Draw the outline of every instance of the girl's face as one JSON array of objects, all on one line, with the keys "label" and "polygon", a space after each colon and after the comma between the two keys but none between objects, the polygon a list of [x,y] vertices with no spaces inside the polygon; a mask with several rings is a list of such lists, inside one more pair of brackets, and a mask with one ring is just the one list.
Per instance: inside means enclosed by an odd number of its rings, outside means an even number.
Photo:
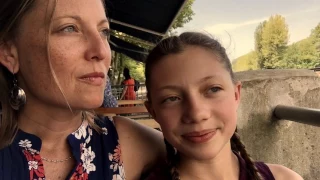
[{"label": "girl's face", "polygon": [[[30,10],[23,18],[20,24],[17,36],[13,42],[16,54],[15,57],[18,64],[17,73],[18,71],[19,85],[26,91],[27,97],[27,105],[36,103],[49,104],[58,108],[60,106],[66,107],[66,102],[56,83],[50,70],[49,59],[57,79],[67,101],[73,109],[90,109],[101,106],[103,99],[103,93],[106,82],[106,77],[111,58],[110,48],[107,39],[109,26],[101,0],[61,0],[57,1],[51,23],[50,31],[48,34],[48,25],[50,21],[49,15],[47,10],[53,9],[54,5],[53,0],[38,0]],[[13,70],[8,68],[11,72]]]},{"label": "girl's face", "polygon": [[150,91],[151,101],[147,106],[150,112],[161,126],[165,138],[184,155],[190,157],[200,160],[204,160],[214,158],[226,145],[235,131],[237,118],[237,112],[240,96],[240,83],[234,85],[228,72],[215,54],[203,48],[195,46],[189,46],[181,53],[167,56],[159,61],[152,67]]}]

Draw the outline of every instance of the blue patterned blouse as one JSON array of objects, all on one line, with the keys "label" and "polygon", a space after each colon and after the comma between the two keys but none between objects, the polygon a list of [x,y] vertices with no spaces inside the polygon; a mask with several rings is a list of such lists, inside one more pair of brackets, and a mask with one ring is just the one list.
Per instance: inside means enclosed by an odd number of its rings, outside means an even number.
[{"label": "blue patterned blouse", "polygon": [[[76,166],[68,175],[67,179],[78,180],[85,180],[89,179],[96,180],[124,180],[125,176],[124,172],[120,146],[118,142],[118,134],[112,121],[105,117],[103,120],[96,121],[96,124],[102,128],[103,132],[100,134],[89,126],[87,121],[84,121],[80,127],[74,132],[67,137],[68,141],[71,147],[73,156],[76,161]],[[19,130],[19,131],[13,142],[10,146],[0,150],[0,180],[44,180],[46,179],[42,160],[40,154],[41,144],[41,140],[34,135]]]},{"label": "blue patterned blouse", "polygon": [[104,91],[104,99],[102,107],[116,107],[118,106],[117,101],[117,99],[113,96],[111,86],[109,77],[107,77],[107,82],[106,87]]}]

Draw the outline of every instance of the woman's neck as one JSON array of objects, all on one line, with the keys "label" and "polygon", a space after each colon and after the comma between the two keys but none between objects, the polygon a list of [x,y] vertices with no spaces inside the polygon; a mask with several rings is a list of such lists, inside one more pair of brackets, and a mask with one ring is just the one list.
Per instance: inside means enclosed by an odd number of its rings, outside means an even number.
[{"label": "woman's neck", "polygon": [[212,159],[205,160],[201,160],[201,161],[184,156],[181,156],[181,160],[178,169],[181,180],[197,179],[206,180],[212,180],[216,179],[221,180],[238,180],[240,171],[239,162],[237,157],[231,150],[230,143],[227,143],[223,149]]},{"label": "woman's neck", "polygon": [[[19,115],[18,120],[18,127],[22,130],[26,132],[38,136],[42,141],[42,146],[51,149],[57,149],[67,145],[67,136],[71,133],[75,131],[81,125],[82,121],[82,115],[81,111],[73,112],[66,108],[67,109],[50,108],[42,106],[43,107],[37,106],[29,106],[24,107]],[[50,111],[47,110],[50,109]]]}]

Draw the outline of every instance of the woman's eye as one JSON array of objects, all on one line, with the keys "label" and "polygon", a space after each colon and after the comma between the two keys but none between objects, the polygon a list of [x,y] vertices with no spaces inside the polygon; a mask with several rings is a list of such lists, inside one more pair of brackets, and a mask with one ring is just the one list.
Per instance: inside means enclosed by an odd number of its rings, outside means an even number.
[{"label": "woman's eye", "polygon": [[102,35],[108,39],[110,38],[110,30],[108,29],[104,29],[100,32],[102,32]]},{"label": "woman's eye", "polygon": [[64,28],[61,30],[64,32],[70,33],[73,32],[76,32],[76,28],[73,26],[68,26]]}]

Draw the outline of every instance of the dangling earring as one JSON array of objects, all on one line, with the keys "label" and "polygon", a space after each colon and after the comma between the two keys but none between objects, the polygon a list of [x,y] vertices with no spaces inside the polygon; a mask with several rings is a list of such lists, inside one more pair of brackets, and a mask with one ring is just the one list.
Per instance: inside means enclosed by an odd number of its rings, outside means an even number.
[{"label": "dangling earring", "polygon": [[13,87],[10,93],[10,98],[9,102],[11,106],[14,110],[20,110],[18,109],[26,103],[26,95],[23,89],[19,87],[17,83],[18,83],[16,78],[14,74],[13,76]]}]

